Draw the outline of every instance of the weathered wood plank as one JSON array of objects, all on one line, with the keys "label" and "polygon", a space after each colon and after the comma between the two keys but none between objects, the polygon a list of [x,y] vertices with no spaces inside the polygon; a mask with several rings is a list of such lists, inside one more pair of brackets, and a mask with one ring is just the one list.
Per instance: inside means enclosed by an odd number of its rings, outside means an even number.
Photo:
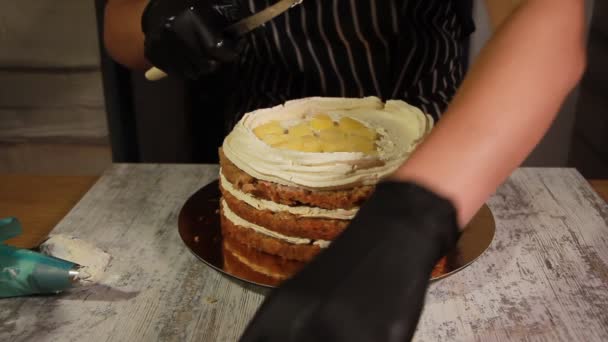
[{"label": "weathered wood plank", "polygon": [[0,173],[0,217],[14,216],[20,220],[24,232],[18,237],[4,241],[9,245],[21,248],[36,248],[47,238],[48,234],[87,192],[99,177],[95,176],[44,176],[38,175],[4,174]]},{"label": "weathered wood plank", "polygon": [[5,143],[0,140],[0,173],[15,173],[61,175],[99,175],[112,164],[110,147],[107,142],[95,141],[87,143],[81,139],[70,143],[69,141],[28,143]]},{"label": "weathered wood plank", "polygon": [[0,142],[23,142],[28,141],[39,142],[43,141],[62,142],[68,141],[93,143],[108,139],[108,133],[105,108],[93,108],[71,107],[60,109],[39,108],[33,109],[15,109],[7,110],[0,107]]},{"label": "weathered wood plank", "polygon": [[260,303],[262,296],[227,280],[201,263],[187,251],[180,239],[176,227],[179,210],[187,197],[197,189],[216,177],[218,167],[141,165],[135,166],[118,165],[110,170],[55,229],[57,233],[72,234],[93,242],[114,256],[106,284],[56,297],[4,300],[0,308],[0,340],[22,341],[34,339],[44,341],[97,339],[110,341],[189,340],[235,340],[240,333],[244,324]]},{"label": "weathered wood plank", "polygon": [[19,108],[50,108],[57,109],[81,106],[88,108],[103,108],[104,104],[101,74],[100,70],[48,72],[42,71],[24,72],[18,71],[0,71],[0,83],[5,85],[0,93],[0,104],[4,109]]},{"label": "weathered wood plank", "polygon": [[[64,142],[68,141],[75,142],[93,143],[108,140],[108,133],[105,109],[101,108],[96,109],[75,107],[58,110],[54,109],[23,109],[5,110],[0,107],[0,142]],[[46,118],[46,120],[35,120],[39,118]]]},{"label": "weathered wood plank", "polygon": [[52,138],[72,138],[95,139],[104,137],[108,134],[100,71],[94,70],[90,71],[62,73],[36,72],[29,73],[0,71],[0,84],[11,84],[0,92],[0,141],[22,141],[27,139]]},{"label": "weathered wood plank", "polygon": [[608,180],[604,179],[605,180],[590,180],[589,182],[595,191],[607,202],[608,202]]},{"label": "weathered wood plank", "polygon": [[93,1],[68,0],[22,0],[18,1],[6,1],[0,2],[0,46],[2,50],[0,57],[0,67],[93,67],[99,65],[99,52],[97,42],[95,11]]},{"label": "weathered wood plank", "polygon": [[605,309],[608,305],[608,207],[576,171],[568,169],[523,169],[516,172],[488,203],[496,218],[497,230],[495,240],[486,254],[465,270],[431,286],[417,336],[420,341],[454,340],[479,341],[493,340],[586,341],[605,341],[608,337],[608,314]]},{"label": "weathered wood plank", "polygon": [[[35,339],[45,341],[63,340],[160,341],[235,341],[264,297],[253,287],[243,286],[227,279],[202,264],[185,249],[177,233],[177,215],[187,196],[216,177],[217,167],[174,165],[115,165],[106,174],[58,226],[56,232],[72,234],[93,242],[114,256],[105,285],[71,292],[57,297],[26,298],[3,300],[0,309],[0,340],[18,341]],[[608,207],[575,170],[564,169],[523,169],[516,172],[489,201],[497,226],[496,238],[488,252],[466,269],[431,285],[416,337],[420,341],[495,341],[518,340],[551,341],[604,341],[608,339],[608,228]]]}]

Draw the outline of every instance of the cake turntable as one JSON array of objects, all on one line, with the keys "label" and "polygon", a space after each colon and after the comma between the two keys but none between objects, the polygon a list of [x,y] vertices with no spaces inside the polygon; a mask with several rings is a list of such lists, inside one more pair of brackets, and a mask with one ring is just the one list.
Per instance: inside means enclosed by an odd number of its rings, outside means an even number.
[{"label": "cake turntable", "polygon": [[[186,246],[196,257],[209,266],[221,273],[244,282],[272,289],[273,286],[245,276],[232,274],[227,271],[224,266],[222,242],[220,227],[219,202],[221,196],[217,179],[203,187],[193,194],[184,204],[179,214],[178,223],[178,228],[180,236]],[[490,245],[493,239],[495,231],[495,223],[490,209],[485,204],[469,224],[467,228],[462,234],[456,249],[447,255],[446,272],[431,279],[436,280],[447,277],[465,268],[481,256]]]}]

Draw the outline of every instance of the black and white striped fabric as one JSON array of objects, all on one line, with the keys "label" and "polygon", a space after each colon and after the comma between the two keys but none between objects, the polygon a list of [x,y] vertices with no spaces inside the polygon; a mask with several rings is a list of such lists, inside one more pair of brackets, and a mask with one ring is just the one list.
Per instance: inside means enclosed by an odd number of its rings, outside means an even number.
[{"label": "black and white striped fabric", "polygon": [[[243,113],[259,108],[272,106],[292,99],[313,96],[360,97],[373,95],[385,99],[402,99],[421,108],[438,119],[445,109],[463,77],[465,61],[464,55],[467,38],[473,28],[470,10],[470,1],[448,0],[305,0],[300,6],[295,7],[255,31],[247,37],[247,43],[238,66],[238,82],[233,94],[238,107],[229,122],[233,125]],[[239,0],[252,14],[272,4],[275,0]]]}]

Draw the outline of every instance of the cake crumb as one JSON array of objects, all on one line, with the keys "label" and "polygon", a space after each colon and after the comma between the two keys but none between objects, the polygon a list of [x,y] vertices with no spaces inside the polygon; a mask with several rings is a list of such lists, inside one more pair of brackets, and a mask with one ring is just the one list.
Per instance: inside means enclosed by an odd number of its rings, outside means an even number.
[{"label": "cake crumb", "polygon": [[200,239],[199,236],[195,236],[194,238],[194,242],[197,243],[201,240]]}]

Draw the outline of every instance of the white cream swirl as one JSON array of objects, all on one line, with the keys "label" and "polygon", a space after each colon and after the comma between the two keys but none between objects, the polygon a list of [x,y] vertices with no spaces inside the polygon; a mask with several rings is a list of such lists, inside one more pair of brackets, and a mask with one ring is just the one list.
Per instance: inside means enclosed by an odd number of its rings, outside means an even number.
[{"label": "white cream swirl", "polygon": [[[281,184],[319,190],[330,190],[350,188],[355,186],[374,184],[396,170],[407,158],[415,147],[433,126],[433,119],[417,108],[399,100],[391,100],[384,103],[376,97],[358,98],[326,98],[315,97],[289,101],[282,105],[245,114],[224,141],[223,148],[224,155],[239,168],[255,178]],[[377,154],[370,155],[359,152],[342,152],[322,153],[294,151],[274,148],[266,144],[253,133],[253,128],[273,120],[287,121],[300,120],[319,113],[326,113],[335,118],[346,116],[357,119],[378,132],[380,136]]]}]

